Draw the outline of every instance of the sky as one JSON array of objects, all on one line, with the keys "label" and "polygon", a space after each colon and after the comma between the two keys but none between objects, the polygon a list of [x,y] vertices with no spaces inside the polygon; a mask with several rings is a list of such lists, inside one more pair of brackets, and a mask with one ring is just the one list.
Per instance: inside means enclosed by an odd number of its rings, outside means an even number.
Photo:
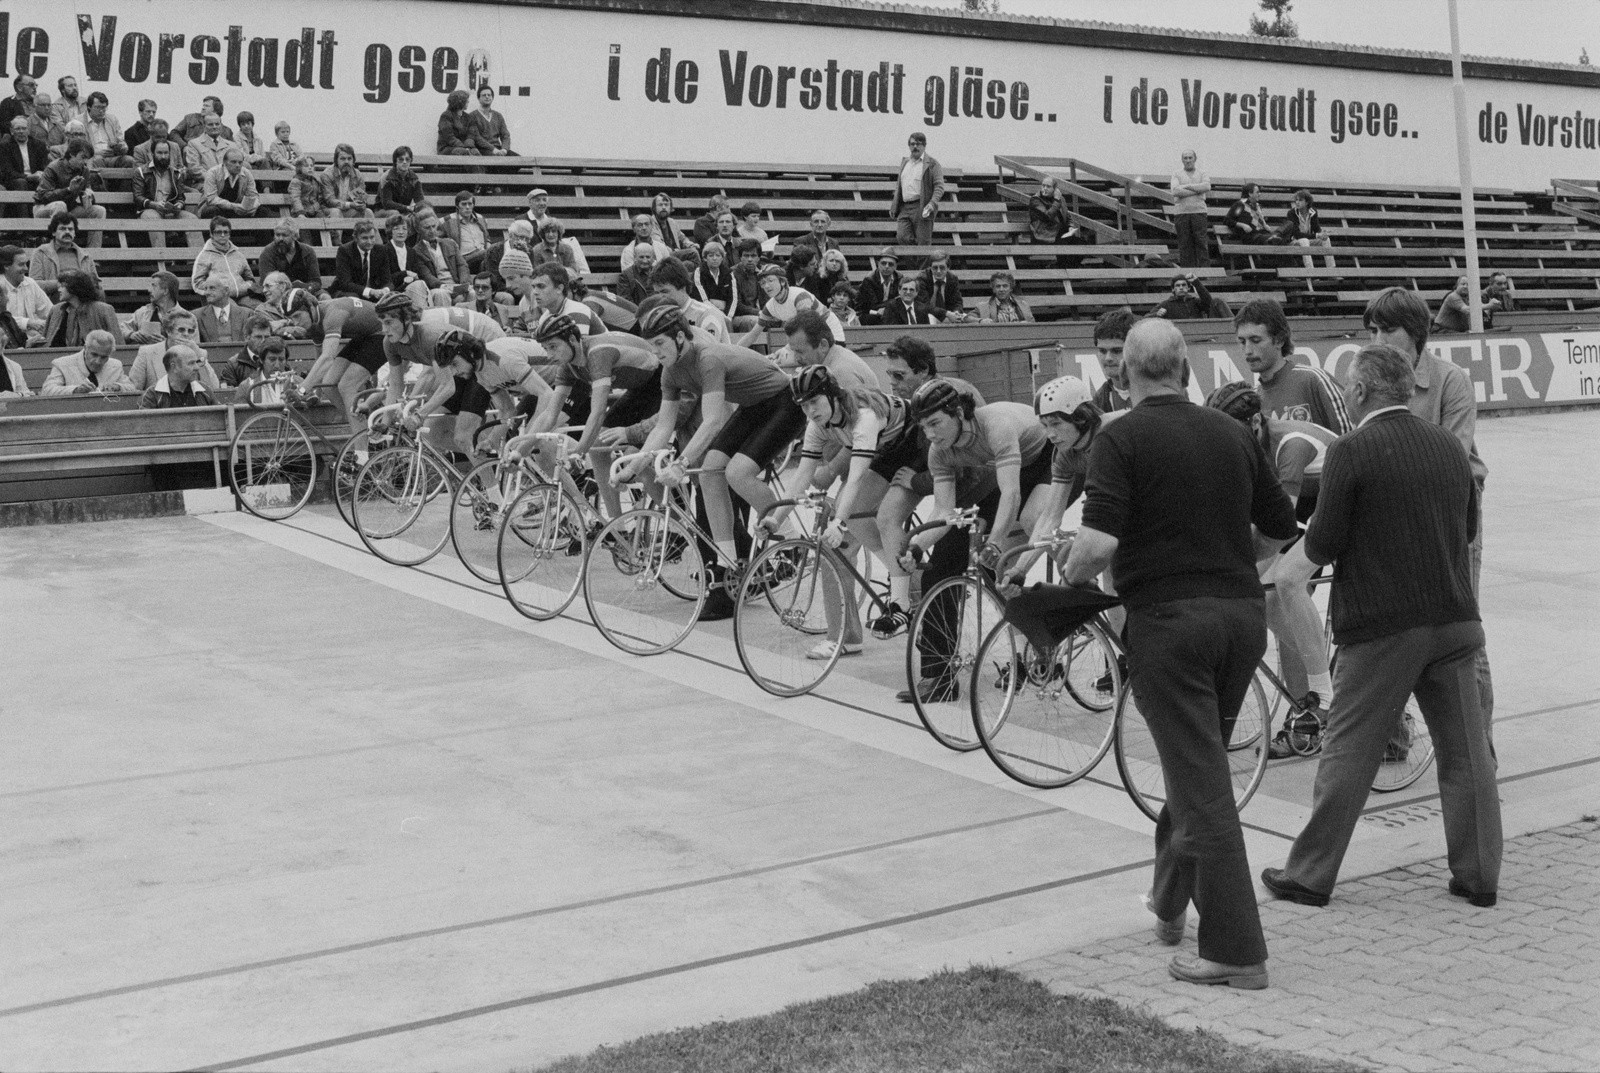
[{"label": "sky", "polygon": [[[1600,0],[1458,0],[1463,53],[1569,64],[1579,62],[1580,49],[1587,48],[1592,61],[1600,66]],[[1295,0],[1289,16],[1299,24],[1301,39],[1366,46],[1450,52],[1446,0]],[[1258,11],[1256,0],[1000,0],[1001,13],[1242,34],[1248,32],[1250,16]],[[960,7],[959,0],[910,0],[931,7]]]}]

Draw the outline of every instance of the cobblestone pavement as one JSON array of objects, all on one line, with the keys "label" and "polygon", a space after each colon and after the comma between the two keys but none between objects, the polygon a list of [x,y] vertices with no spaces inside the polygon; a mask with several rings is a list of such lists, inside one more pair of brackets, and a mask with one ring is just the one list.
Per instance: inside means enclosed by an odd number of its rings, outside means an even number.
[{"label": "cobblestone pavement", "polygon": [[[1030,960],[1012,967],[1059,990],[1115,998],[1181,1027],[1210,1029],[1234,1041],[1406,1071],[1600,1070],[1600,825],[1590,819],[1507,841],[1498,907],[1477,910],[1447,893],[1448,872],[1443,857],[1338,884],[1329,907],[1316,910],[1282,901],[1265,901],[1261,912],[1269,946],[1271,987],[1260,993],[1171,982],[1164,971],[1173,948],[1161,946],[1148,928],[1100,944]],[[1193,954],[1193,913],[1182,951]]]}]

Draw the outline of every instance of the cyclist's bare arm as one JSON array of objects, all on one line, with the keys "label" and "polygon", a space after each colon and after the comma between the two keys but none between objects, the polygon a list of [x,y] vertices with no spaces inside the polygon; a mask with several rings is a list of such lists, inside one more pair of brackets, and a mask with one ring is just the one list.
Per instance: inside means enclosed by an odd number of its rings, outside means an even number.
[{"label": "cyclist's bare arm", "polygon": [[589,414],[583,430],[579,438],[578,445],[575,453],[581,457],[587,454],[600,432],[609,406],[612,380],[609,376],[595,381],[592,385]]},{"label": "cyclist's bare arm", "polygon": [[[1030,543],[1042,544],[1050,540],[1059,527],[1066,509],[1071,485],[1052,481],[1039,517],[1030,536]],[[1046,549],[1039,548],[1022,554],[1015,559],[1008,574],[1020,583]]]},{"label": "cyclist's bare arm", "polygon": [[709,391],[701,396],[701,424],[680,453],[681,458],[687,466],[694,467],[700,463],[722,429],[732,416],[733,408],[727,403],[724,391]]}]

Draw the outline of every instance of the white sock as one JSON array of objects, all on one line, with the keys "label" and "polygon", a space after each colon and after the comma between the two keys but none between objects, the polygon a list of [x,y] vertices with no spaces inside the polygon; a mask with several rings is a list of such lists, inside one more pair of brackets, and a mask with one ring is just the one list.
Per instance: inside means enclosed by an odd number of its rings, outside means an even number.
[{"label": "white sock", "polygon": [[903,609],[908,608],[910,604],[910,575],[891,575],[889,578],[890,602],[897,605]]},{"label": "white sock", "polygon": [[1319,675],[1307,675],[1308,688],[1312,691],[1317,693],[1322,702],[1326,706],[1333,696],[1333,689],[1330,673],[1324,673]]}]

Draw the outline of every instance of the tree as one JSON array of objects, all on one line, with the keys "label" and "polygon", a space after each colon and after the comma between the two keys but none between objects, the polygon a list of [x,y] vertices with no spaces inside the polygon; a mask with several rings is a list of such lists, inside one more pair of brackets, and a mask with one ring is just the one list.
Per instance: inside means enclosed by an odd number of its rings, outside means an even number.
[{"label": "tree", "polygon": [[999,0],[962,0],[962,7],[966,12],[980,14],[998,14],[1000,9]]},{"label": "tree", "polygon": [[1298,26],[1288,15],[1293,5],[1292,0],[1259,0],[1259,7],[1264,12],[1270,13],[1274,18],[1270,21],[1253,13],[1250,20],[1250,32],[1257,36],[1283,38],[1298,38]]}]

